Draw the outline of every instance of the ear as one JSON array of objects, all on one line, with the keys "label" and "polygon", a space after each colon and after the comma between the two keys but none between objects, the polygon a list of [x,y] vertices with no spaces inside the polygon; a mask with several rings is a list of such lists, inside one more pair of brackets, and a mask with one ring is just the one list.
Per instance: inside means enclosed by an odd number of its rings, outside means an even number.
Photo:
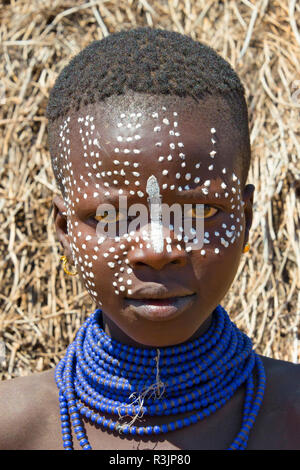
[{"label": "ear", "polygon": [[244,204],[245,225],[245,230],[244,247],[248,241],[249,236],[249,232],[252,225],[253,215],[253,200],[255,188],[255,186],[251,184],[247,184],[244,189],[243,198],[245,205]]},{"label": "ear", "polygon": [[60,196],[55,195],[52,202],[53,204],[53,214],[57,237],[61,245],[69,263],[74,265],[70,243],[67,225],[67,209],[64,201]]}]

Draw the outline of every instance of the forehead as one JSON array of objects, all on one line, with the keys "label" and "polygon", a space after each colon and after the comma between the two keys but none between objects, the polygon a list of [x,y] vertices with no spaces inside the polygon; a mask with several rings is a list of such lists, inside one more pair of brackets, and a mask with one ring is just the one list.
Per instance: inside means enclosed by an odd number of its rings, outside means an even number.
[{"label": "forehead", "polygon": [[[90,105],[67,117],[60,129],[58,138],[61,154],[68,153],[67,161],[64,170],[85,180],[89,179],[108,195],[108,186],[111,193],[122,187],[142,184],[144,186],[148,177],[154,173],[165,190],[180,188],[186,191],[195,188],[201,179],[205,181],[226,180],[228,173],[238,173],[237,163],[241,149],[240,139],[232,124],[230,110],[212,98],[196,104],[190,98],[178,99],[166,98],[163,102],[155,103],[152,97],[140,96],[140,100],[136,99],[131,103],[126,102],[121,98],[113,103],[108,102],[95,105]],[[137,177],[135,181],[130,181],[125,175]],[[113,176],[118,175],[118,179]]]}]

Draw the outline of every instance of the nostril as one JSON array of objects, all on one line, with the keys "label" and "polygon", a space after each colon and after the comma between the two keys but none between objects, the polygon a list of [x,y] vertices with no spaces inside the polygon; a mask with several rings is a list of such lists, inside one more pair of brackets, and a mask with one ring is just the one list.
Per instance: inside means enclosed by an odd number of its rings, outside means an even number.
[{"label": "nostril", "polygon": [[167,265],[171,266],[172,265],[176,266],[176,268],[180,268],[181,266],[185,266],[186,262],[186,258],[183,254],[179,254],[175,253],[171,254],[163,252],[164,253],[153,253],[151,250],[143,252],[144,251],[138,251],[134,253],[129,252],[128,259],[131,265],[139,269],[142,269],[149,266],[155,269],[162,269]]}]

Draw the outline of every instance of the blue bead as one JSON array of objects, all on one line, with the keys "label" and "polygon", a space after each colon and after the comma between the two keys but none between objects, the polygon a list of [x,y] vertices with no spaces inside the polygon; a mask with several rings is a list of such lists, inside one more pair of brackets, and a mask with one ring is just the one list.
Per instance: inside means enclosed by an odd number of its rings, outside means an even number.
[{"label": "blue bead", "polygon": [[164,433],[168,432],[168,426],[166,424],[162,424],[161,427],[162,432]]},{"label": "blue bead", "polygon": [[181,419],[178,419],[176,422],[178,428],[182,428],[183,427],[183,423]]},{"label": "blue bead", "polygon": [[185,426],[189,426],[191,423],[191,421],[189,417],[185,417],[183,420],[183,422]]},{"label": "blue bead", "polygon": [[72,443],[69,439],[68,441],[64,441],[63,444],[63,446],[65,449],[72,450]]},{"label": "blue bead", "polygon": [[80,424],[79,426],[75,426],[74,429],[75,433],[77,433],[83,431],[83,428]]}]

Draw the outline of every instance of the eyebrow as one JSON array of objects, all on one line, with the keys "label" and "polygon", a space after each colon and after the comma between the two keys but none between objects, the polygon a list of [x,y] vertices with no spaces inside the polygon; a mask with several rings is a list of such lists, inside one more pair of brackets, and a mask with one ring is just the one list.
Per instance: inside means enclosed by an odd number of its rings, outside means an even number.
[{"label": "eyebrow", "polygon": [[[215,180],[211,180],[211,185],[213,188],[210,187],[206,187],[208,194],[204,194],[202,190],[204,186],[203,185],[198,185],[194,188],[184,189],[184,185],[179,185],[173,190],[169,192],[179,200],[190,199],[190,198],[199,199],[203,200],[208,203],[218,203],[230,200],[231,197],[225,198],[225,192],[228,190],[220,187],[214,188],[215,185]],[[102,190],[99,195],[103,203],[113,204],[113,206],[117,206],[119,201],[119,197],[122,196],[127,198],[127,206],[131,205],[133,200],[137,200],[137,193],[133,194],[133,195],[129,193],[130,189],[126,188],[122,188],[124,192],[123,194],[119,194],[119,189],[111,187],[109,189],[110,195],[104,195],[106,189],[101,188]],[[143,190],[144,194],[143,198],[138,198],[141,203],[142,199],[147,195]],[[162,192],[162,202],[164,202],[164,196]],[[219,193],[219,197],[215,197],[215,193]],[[182,191],[177,190],[180,186],[182,187]],[[99,199],[98,198],[93,200],[98,203]],[[89,198],[89,203],[92,199],[94,198]]]},{"label": "eyebrow", "polygon": [[117,205],[115,204],[118,203],[120,197],[122,196],[127,198],[127,201],[131,201],[130,200],[135,198],[136,196],[136,194],[133,195],[129,193],[129,191],[124,194],[119,194],[118,190],[116,191],[112,191],[113,194],[107,195],[106,196],[103,194],[101,195],[101,199],[103,199],[105,203],[109,203],[113,205]]},{"label": "eyebrow", "polygon": [[[222,192],[215,191],[213,192],[211,191],[207,194],[203,194],[199,187],[198,191],[196,188],[188,190],[178,191],[172,191],[173,195],[178,198],[178,202],[186,199],[197,198],[203,200],[207,203],[218,203],[223,202],[229,200],[229,198],[225,198],[224,193],[222,188]],[[126,194],[120,195],[116,193],[116,196],[110,195],[103,198],[105,203],[112,204],[113,206],[117,206],[119,201],[119,196],[127,196],[127,208],[131,205],[130,199],[136,199],[136,195]],[[219,197],[214,196],[214,192],[218,192]],[[164,197],[162,193],[162,204],[164,201]],[[139,198],[140,202],[141,202],[143,198]]]},{"label": "eyebrow", "polygon": [[[210,201],[212,200],[217,201],[225,199],[225,192],[223,188],[222,188],[218,190],[217,189],[213,190],[208,188],[208,194],[204,194],[201,190],[203,188],[203,184],[202,186],[198,186],[195,188],[191,188],[187,190],[183,189],[182,191],[178,191],[177,190],[176,195],[183,197],[200,197],[205,200]],[[216,197],[214,193],[218,193],[220,197]]]}]

